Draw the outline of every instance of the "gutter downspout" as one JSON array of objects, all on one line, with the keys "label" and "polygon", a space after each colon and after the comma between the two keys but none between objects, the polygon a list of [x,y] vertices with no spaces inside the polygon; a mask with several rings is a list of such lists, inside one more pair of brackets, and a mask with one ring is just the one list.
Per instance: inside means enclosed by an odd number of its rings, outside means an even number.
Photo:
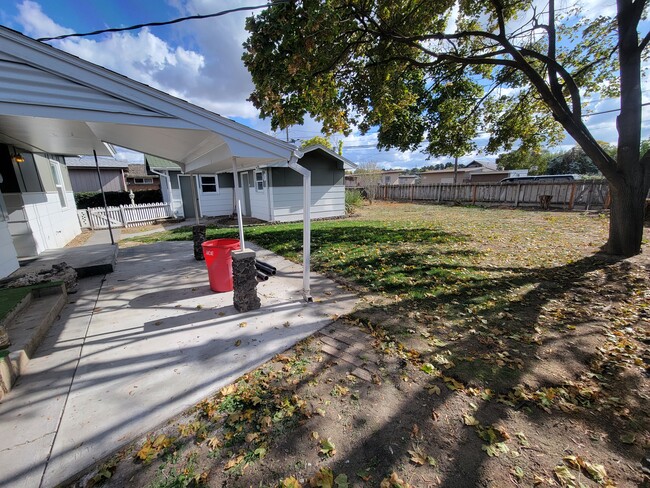
[{"label": "gutter downspout", "polygon": [[162,173],[152,168],[149,168],[151,172],[160,176],[160,177],[165,179],[167,183],[167,188],[170,201],[169,202],[170,209],[173,213],[174,217],[178,217],[176,212],[174,208],[173,210],[173,200],[171,182],[171,178],[168,173]]},{"label": "gutter downspout", "polygon": [[233,157],[232,160],[233,176],[235,193],[236,203],[236,208],[237,212],[240,246],[240,250],[244,251],[245,247],[243,225],[243,221],[241,209],[241,190],[239,184],[238,172],[236,160],[236,157]]},{"label": "gutter downspout", "polygon": [[311,172],[307,169],[296,162],[304,155],[296,149],[288,162],[289,167],[303,176],[303,297],[308,303],[313,301],[310,291],[310,260],[311,232]]}]

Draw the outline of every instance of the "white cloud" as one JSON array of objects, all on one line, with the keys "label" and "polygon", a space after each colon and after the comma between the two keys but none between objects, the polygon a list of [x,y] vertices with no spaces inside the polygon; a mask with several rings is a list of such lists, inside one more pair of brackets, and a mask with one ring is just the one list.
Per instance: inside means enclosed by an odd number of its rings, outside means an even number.
[{"label": "white cloud", "polygon": [[19,12],[19,16],[18,20],[23,26],[25,34],[35,38],[44,37],[51,37],[73,33],[74,31],[57,24],[45,14],[43,12],[39,4],[30,0],[25,0],[17,6]]}]

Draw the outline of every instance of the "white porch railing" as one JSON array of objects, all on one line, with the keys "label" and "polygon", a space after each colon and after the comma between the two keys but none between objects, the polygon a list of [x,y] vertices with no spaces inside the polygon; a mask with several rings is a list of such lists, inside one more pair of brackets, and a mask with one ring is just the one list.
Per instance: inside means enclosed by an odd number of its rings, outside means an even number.
[{"label": "white porch railing", "polygon": [[147,204],[125,205],[108,207],[108,217],[105,208],[91,208],[78,211],[79,221],[82,227],[94,229],[103,229],[108,228],[108,223],[110,219],[111,227],[132,227],[150,224],[158,220],[169,218],[173,216],[170,205],[165,203],[157,203],[155,204]]}]

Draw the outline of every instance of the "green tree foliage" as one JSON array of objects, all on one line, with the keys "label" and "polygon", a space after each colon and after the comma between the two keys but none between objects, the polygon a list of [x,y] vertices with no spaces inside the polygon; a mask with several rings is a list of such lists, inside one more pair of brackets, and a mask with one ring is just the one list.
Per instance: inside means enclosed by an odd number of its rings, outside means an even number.
[{"label": "green tree foliage", "polygon": [[314,145],[321,145],[331,150],[335,149],[334,148],[329,138],[317,135],[309,139],[303,140],[301,143],[301,148],[308,147]]},{"label": "green tree foliage", "polygon": [[546,174],[549,162],[553,158],[559,156],[559,154],[555,154],[548,151],[538,151],[526,150],[521,147],[517,149],[500,155],[496,158],[497,167],[502,170],[528,169],[530,175],[535,175]]},{"label": "green tree foliage", "polygon": [[553,175],[566,174],[594,175],[599,173],[598,169],[591,160],[580,147],[575,146],[565,153],[554,158],[548,163],[548,169],[547,173]]},{"label": "green tree foliage", "polygon": [[[538,150],[544,145],[556,145],[565,130],[571,135],[609,181],[612,189],[612,201],[608,250],[615,254],[632,255],[641,249],[644,200],[650,186],[650,154],[639,155],[641,116],[641,62],[650,34],[637,32],[647,0],[617,0],[617,17],[582,15],[575,3],[556,12],[554,0],[541,9],[531,0],[478,0],[461,2],[408,0],[294,0],[270,7],[247,21],[248,37],[243,58],[256,86],[250,98],[263,117],[270,117],[274,129],[302,123],[307,113],[322,123],[324,133],[349,133],[354,126],[365,132],[377,127],[379,148],[416,149],[423,144],[430,155],[462,155],[471,149],[479,129],[489,134],[486,150],[493,153],[520,145],[526,150]],[[584,124],[582,107],[583,97],[614,96],[624,93],[618,118],[618,151],[616,160],[601,147]]]}]

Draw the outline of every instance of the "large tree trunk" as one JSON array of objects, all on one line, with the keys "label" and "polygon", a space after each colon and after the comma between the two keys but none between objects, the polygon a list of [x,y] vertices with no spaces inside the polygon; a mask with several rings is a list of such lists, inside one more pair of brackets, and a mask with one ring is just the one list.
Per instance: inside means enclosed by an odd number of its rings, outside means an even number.
[{"label": "large tree trunk", "polygon": [[642,113],[641,72],[641,50],[639,46],[638,23],[646,1],[617,0],[618,47],[620,70],[621,111],[617,118],[617,128],[619,136],[615,178],[610,178],[610,190],[612,198],[610,220],[609,239],[605,249],[610,253],[627,257],[640,253],[644,226],[645,200],[648,190],[648,176],[645,168],[640,159],[640,146]]},{"label": "large tree trunk", "polygon": [[[629,257],[640,253],[644,228],[645,201],[648,191],[647,185],[639,184],[635,186],[625,185],[619,188],[610,185],[611,199],[611,207],[609,233],[609,239],[605,247],[606,252],[610,254]],[[643,175],[639,175],[641,181],[643,181]]]}]

